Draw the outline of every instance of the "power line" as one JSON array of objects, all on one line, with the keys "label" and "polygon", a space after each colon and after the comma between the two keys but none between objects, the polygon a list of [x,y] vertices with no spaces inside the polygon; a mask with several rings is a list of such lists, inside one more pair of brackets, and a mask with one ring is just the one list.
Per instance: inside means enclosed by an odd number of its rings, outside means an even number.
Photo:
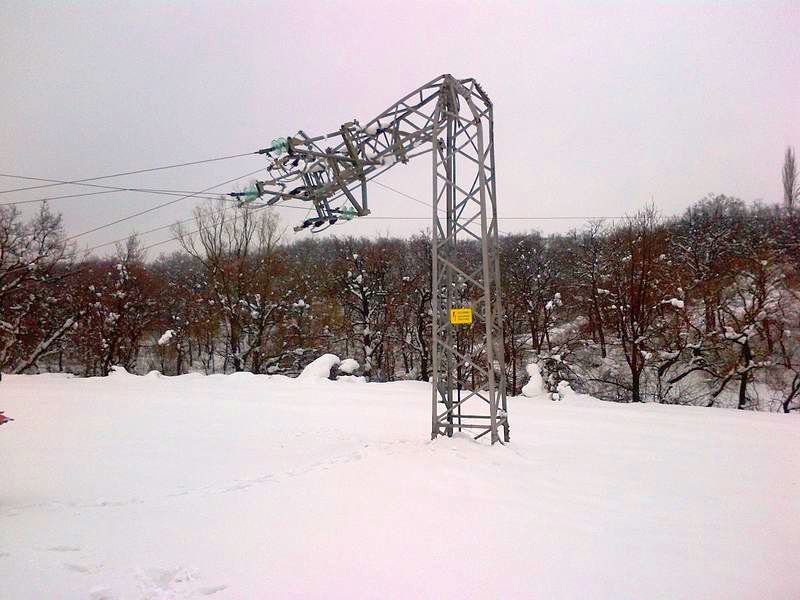
[{"label": "power line", "polygon": [[[158,246],[180,239],[180,236],[173,236],[173,237],[151,244],[142,248],[142,251],[146,251]],[[213,223],[208,225],[199,227],[198,228],[183,234],[188,237],[200,232],[207,230],[216,225]],[[253,213],[264,208],[270,208],[270,205],[261,205],[253,209]],[[232,218],[231,222],[236,221],[242,218],[243,214],[239,214]],[[179,221],[176,225],[185,223],[193,219],[188,219],[183,221]],[[289,208],[299,208],[305,210],[303,207],[286,206]],[[218,215],[219,217],[227,209],[223,209]]]},{"label": "power line", "polygon": [[[173,227],[185,224],[195,220],[195,216],[141,232],[134,232],[135,235],[142,236],[172,228]],[[130,236],[121,238],[100,244],[87,248],[85,252],[90,253],[98,249],[126,241]],[[271,206],[274,208],[287,208],[303,210],[307,210],[305,207],[281,204]],[[176,236],[144,248],[143,250],[172,241],[177,240]],[[229,210],[237,208],[238,207],[225,207],[216,214],[219,216]],[[186,234],[191,235],[200,231],[202,228],[197,229]],[[259,210],[268,206],[258,206],[255,210]],[[237,216],[232,220],[236,220],[241,217]]]},{"label": "power line", "polygon": [[[542,221],[559,220],[616,220],[628,218],[623,216],[572,216],[524,216],[498,217],[498,220]],[[375,181],[374,183],[386,189],[394,192],[421,205],[432,208],[431,204],[403,192],[391,186]],[[147,235],[193,221],[194,217],[186,219],[138,233],[137,235]],[[379,220],[428,220],[428,217],[390,216],[376,216],[361,217],[366,219]],[[130,236],[100,244],[87,249],[87,253],[98,249],[125,241]],[[289,208],[307,210],[303,207],[284,204],[277,204],[273,205],[259,205],[254,210],[258,210],[272,206],[276,208]],[[167,239],[156,242],[142,249],[146,250],[177,240],[177,235]],[[184,234],[193,235],[207,228],[201,227]],[[201,194],[213,188],[208,189],[185,197],[189,197]],[[367,179],[371,180],[384,171],[382,171]],[[344,194],[340,193],[330,200],[334,200]],[[220,215],[229,209],[225,208],[220,211]],[[231,181],[215,186],[220,187]],[[78,237],[92,231],[74,236]],[[237,220],[241,216],[236,216],[233,220]],[[249,176],[245,175],[237,179]],[[174,203],[170,202],[163,205]],[[506,234],[508,232],[500,232]]]},{"label": "power line", "polygon": [[[542,220],[540,221],[575,220],[583,221],[592,220],[622,220],[630,218],[630,215],[622,216],[580,216],[571,215],[567,216],[524,216],[496,217],[500,220]],[[433,208],[433,205],[385,184],[376,181],[375,184],[430,208]],[[382,216],[369,216],[364,218],[374,219],[397,220],[427,220],[428,217],[383,216]],[[659,220],[667,220],[675,217],[667,215],[656,215],[655,218]]]},{"label": "power line", "polygon": [[[571,219],[589,220],[597,218],[600,219],[623,219],[627,217],[570,217],[508,217],[504,219],[525,220],[538,220]],[[367,216],[359,218],[377,220],[414,220],[427,221],[429,217],[378,216],[377,216]],[[177,240],[177,236],[154,243],[143,248],[142,250],[147,250]],[[142,235],[169,228],[175,225],[184,224],[194,219],[192,218],[177,222],[172,225],[163,226],[149,231],[143,232]],[[272,206],[264,205],[259,206],[254,210],[259,210],[265,208],[294,208],[302,210],[307,210],[303,207],[290,206],[277,204]],[[118,240],[99,245],[89,249],[89,251],[123,241],[128,238],[123,238]],[[211,225],[205,227],[201,227],[186,233],[185,235],[190,236],[200,232],[211,227]],[[233,220],[241,218],[240,216],[236,216]],[[504,220],[503,216],[497,219]],[[505,231],[500,233],[508,234]]]},{"label": "power line", "polygon": [[[30,190],[63,185],[77,184],[111,178],[157,171],[194,165],[203,164],[258,154],[258,152],[249,152],[238,154],[218,157],[188,162],[123,172],[94,177],[54,183],[3,190],[0,190],[0,194]],[[37,180],[36,178],[0,173],[0,177],[19,178]]]},{"label": "power line", "polygon": [[[607,220],[624,219],[628,217],[588,217],[566,216],[564,217],[498,217],[498,220],[582,220],[602,219]],[[367,216],[359,218],[373,220],[408,220],[427,221],[429,217],[382,216],[381,216]],[[151,244],[141,249],[144,251],[177,240],[177,236]],[[185,235],[190,236],[209,228],[213,225],[209,225],[205,227],[201,227],[186,233]],[[89,251],[123,241],[128,238],[123,238],[114,242],[110,242],[93,247]],[[167,225],[142,233],[142,235],[169,228],[173,225]],[[277,205],[270,206],[274,208],[294,208],[306,210],[304,207]],[[183,224],[194,219],[188,219],[175,223],[174,225]],[[255,210],[271,207],[265,205],[260,205]],[[238,216],[232,219],[234,221],[242,217]],[[509,232],[499,232],[505,235],[509,235]]]},{"label": "power line", "polygon": [[[511,217],[498,217],[498,220],[591,220],[595,219],[600,220],[616,220],[628,218],[623,216],[551,216],[535,217],[513,216]],[[390,186],[376,181],[375,184],[391,191],[426,207],[432,208],[432,204],[419,199]],[[377,216],[369,216],[370,219],[401,220],[427,220],[429,217]],[[658,217],[661,218],[669,218],[667,217]]]},{"label": "power line", "polygon": [[191,198],[231,183],[240,179],[251,176],[261,171],[262,167],[251,172],[209,187],[199,192],[185,195],[175,199],[135,213],[126,216],[108,223],[93,228],[72,236],[66,238],[66,242],[112,226],[139,216],[153,212],[162,208],[176,203],[186,199]]},{"label": "power line", "polygon": [[93,192],[56,196],[32,200],[0,203],[0,206],[11,206],[35,203],[43,202],[53,200],[69,198],[91,196],[114,193],[123,190],[115,190],[105,190]]},{"label": "power line", "polygon": [[[304,207],[291,205],[281,204],[270,205],[262,204],[254,207],[253,212],[268,208],[289,208],[303,210],[309,210]],[[173,237],[151,244],[142,248],[142,252],[150,249],[179,239],[179,236],[173,236]],[[211,224],[204,227],[200,227],[183,235],[190,236],[210,228],[214,225]],[[118,240],[90,248],[88,251],[104,246],[123,241],[128,238]],[[192,220],[193,218],[174,223],[174,225],[182,224]],[[156,229],[161,230],[174,226],[172,225],[166,225]],[[235,221],[241,218],[243,215],[237,215],[230,221]],[[342,194],[333,198],[334,199],[341,196]],[[224,209],[219,214],[228,209]]]},{"label": "power line", "polygon": [[[498,220],[582,220],[617,220],[629,218],[625,216],[551,216],[539,217],[533,216],[529,217],[517,216],[512,217],[497,217]],[[370,219],[395,220],[427,220],[431,217],[390,216],[377,216],[371,215],[361,218]],[[666,219],[671,217],[663,216],[658,218]]]},{"label": "power line", "polygon": [[[142,236],[147,235],[187,223],[194,220],[194,216],[189,218],[141,232],[135,232],[131,235]],[[98,249],[116,244],[125,241],[131,237],[126,235],[126,237],[99,244],[87,249],[85,253],[90,253]],[[229,209],[226,207],[217,214],[220,214]]]},{"label": "power line", "polygon": [[379,186],[394,192],[411,200],[419,204],[432,208],[432,206],[430,203],[423,201],[390,186],[376,181],[375,184]]},{"label": "power line", "polygon": [[[153,248],[179,239],[180,236],[173,236],[173,237],[151,244],[142,248],[142,252],[149,250]],[[193,230],[182,234],[188,237],[205,230],[211,228],[214,224],[210,224]],[[231,221],[235,221],[241,218],[241,215],[237,215]],[[188,219],[177,223],[175,225],[181,224],[186,222],[192,219]]]},{"label": "power line", "polygon": [[[616,220],[628,218],[623,216],[549,216],[535,217],[514,216],[510,217],[498,217],[498,220]],[[401,191],[388,185],[376,181],[375,184],[394,192],[404,197],[432,209],[433,205]],[[396,220],[427,220],[428,217],[383,216],[382,216],[369,216],[365,218],[373,219]],[[667,217],[658,217],[661,218],[669,218]]]},{"label": "power line", "polygon": [[[583,220],[604,219],[611,220],[628,218],[626,217],[588,217],[566,216],[564,217],[498,217],[498,220]],[[377,220],[414,220],[427,221],[429,217],[382,216],[381,216],[367,216],[359,218]],[[143,248],[144,251],[177,240],[177,235],[170,238],[156,242]],[[190,218],[171,225],[167,225],[144,232],[139,235],[143,235],[170,228],[175,225],[186,223],[194,219]],[[302,210],[307,210],[303,207],[279,204],[273,205],[260,205],[255,210],[272,207],[275,208],[294,208]],[[89,249],[88,251],[92,251],[98,248],[121,242],[128,238],[121,238],[121,239],[99,245]],[[186,233],[185,235],[190,236],[209,228],[210,226],[201,227]],[[241,218],[240,216],[236,216],[233,220]],[[500,232],[504,234],[508,236],[508,232]]]},{"label": "power line", "polygon": [[[93,192],[88,192],[48,197],[19,201],[0,203],[0,206],[7,206],[31,204],[55,200],[83,197],[122,192],[133,192],[157,195],[176,196],[180,196],[186,194],[192,194],[192,192],[175,190],[162,190],[142,188],[125,188],[110,186],[104,186],[92,185],[94,187],[103,188],[103,191]],[[201,193],[196,191],[195,196],[201,197]],[[216,196],[206,196],[212,199]],[[84,185],[90,185],[92,184],[81,184]]]},{"label": "power line", "polygon": [[[200,193],[186,190],[180,190],[157,188],[125,187],[88,183],[74,183],[62,180],[36,177],[31,177],[15,175],[0,175],[20,179],[42,181],[60,184],[68,184],[86,187],[117,191],[125,191],[171,195],[178,195],[194,193]],[[80,193],[78,194],[48,197],[31,200],[4,203],[0,205],[5,205],[24,204],[51,200],[65,198],[79,197],[85,195],[93,195],[89,193]]]},{"label": "power line", "polygon": [[[374,182],[378,185],[411,199],[428,207],[433,206],[406,194],[389,186],[378,182]],[[305,210],[305,208],[282,204],[270,205],[266,204],[255,206],[255,211],[272,206],[277,208],[284,207]],[[160,241],[145,247],[141,250],[145,251],[158,246],[177,240],[178,236],[176,236]],[[365,181],[371,181],[395,165],[388,165],[374,173],[369,177]],[[106,243],[89,249],[90,252],[95,249],[123,241],[128,238],[124,238],[115,241]],[[202,227],[186,233],[186,235],[193,235],[207,228]],[[339,198],[344,196],[344,192],[340,192],[328,200],[331,202]],[[144,233],[150,233],[171,227],[173,225],[166,225]],[[187,219],[177,223],[185,223],[193,219]],[[232,220],[238,220],[239,215]]]},{"label": "power line", "polygon": [[[262,204],[260,205],[254,205],[254,210],[258,210],[271,207],[278,208],[290,208],[302,210],[311,210],[304,207],[282,204],[276,204],[274,205]],[[186,223],[194,219],[193,217],[175,223],[162,226],[143,232],[137,235],[145,235],[170,228],[175,225]],[[97,245],[87,249],[86,252],[91,252],[97,249],[121,242],[127,240],[129,236]],[[178,236],[176,236],[160,241],[145,247],[141,250],[145,251],[151,248],[177,240]],[[369,181],[380,175],[392,166],[388,166],[366,179]],[[344,196],[344,192],[340,192],[332,197],[329,201],[333,201]],[[199,228],[189,232],[185,235],[193,235],[203,230],[205,228]],[[68,239],[72,239],[89,232],[83,233]],[[220,187],[229,181],[214,187]],[[238,220],[239,215],[232,220]],[[245,175],[239,178],[246,177],[250,175]],[[223,197],[222,199],[228,200]]]}]

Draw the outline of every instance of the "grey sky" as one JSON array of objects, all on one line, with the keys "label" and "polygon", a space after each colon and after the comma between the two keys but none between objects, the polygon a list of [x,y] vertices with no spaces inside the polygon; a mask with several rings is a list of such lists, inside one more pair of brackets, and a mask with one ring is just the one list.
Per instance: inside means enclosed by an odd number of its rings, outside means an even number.
[{"label": "grey sky", "polygon": [[[0,172],[66,180],[250,151],[301,128],[313,134],[331,131],[354,116],[365,122],[408,91],[444,72],[480,80],[495,105],[500,217],[614,215],[634,211],[652,198],[665,214],[675,214],[711,191],[774,204],[781,199],[780,168],[786,144],[800,145],[800,3],[610,3],[406,2],[180,2],[6,2],[0,3]],[[74,234],[170,199],[163,196],[120,193],[52,201],[52,207],[64,213],[67,230]],[[107,181],[111,185],[199,190],[259,168],[262,159],[248,157],[201,166]],[[331,229],[337,234],[410,234],[428,226],[429,209],[373,185],[370,204],[375,216],[420,216],[420,221],[360,220]],[[188,200],[79,239],[91,246],[188,217],[198,200]],[[395,168],[381,181],[428,201],[429,162]],[[508,221],[500,223],[503,231],[570,229],[580,221]],[[4,202],[93,190],[66,186],[0,196]],[[34,184],[0,177],[0,190]],[[282,209],[283,220],[291,225],[305,213]],[[149,244],[171,236],[164,230],[143,239]]]}]

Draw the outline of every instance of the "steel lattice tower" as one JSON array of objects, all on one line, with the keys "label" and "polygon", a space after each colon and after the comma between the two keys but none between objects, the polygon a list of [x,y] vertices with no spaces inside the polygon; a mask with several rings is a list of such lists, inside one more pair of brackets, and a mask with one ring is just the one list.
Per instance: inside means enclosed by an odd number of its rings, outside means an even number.
[{"label": "steel lattice tower", "polygon": [[[492,103],[474,79],[461,81],[444,75],[434,117],[433,188],[433,361],[434,377],[432,411],[432,438],[442,434],[451,435],[454,428],[478,430],[477,438],[489,433],[493,443],[499,440],[499,430],[502,426],[504,440],[509,441],[502,328],[502,312],[495,177]],[[452,323],[451,310],[465,306],[463,299],[469,299],[475,319],[473,327],[482,332],[473,343],[473,355],[465,354],[459,345],[460,325]],[[480,248],[480,261],[476,267],[467,248],[461,251],[460,240]],[[480,400],[488,409],[488,414],[477,409],[466,413],[461,408],[474,405]],[[476,361],[476,348],[480,354]]]},{"label": "steel lattice tower", "polygon": [[503,342],[493,123],[492,103],[475,79],[457,79],[450,75],[443,75],[413,91],[364,125],[355,120],[328,134],[310,138],[303,130],[291,137],[274,139],[271,146],[258,152],[270,157],[268,168],[273,179],[257,183],[249,192],[230,194],[247,203],[261,197],[267,206],[286,199],[313,203],[316,214],[295,228],[319,231],[337,223],[370,214],[367,196],[368,182],[395,165],[432,152],[432,356],[433,360],[431,436],[452,435],[454,430],[471,430],[477,439],[489,433],[492,443],[509,439]]}]

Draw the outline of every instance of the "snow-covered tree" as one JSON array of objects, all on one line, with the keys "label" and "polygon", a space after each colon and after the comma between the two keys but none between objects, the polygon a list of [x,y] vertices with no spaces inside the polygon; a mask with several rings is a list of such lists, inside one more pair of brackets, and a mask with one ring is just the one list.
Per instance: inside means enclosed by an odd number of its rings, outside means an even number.
[{"label": "snow-covered tree", "polygon": [[621,351],[628,369],[627,378],[615,380],[614,384],[627,390],[633,402],[643,402],[642,374],[654,355],[654,337],[666,310],[673,306],[670,300],[679,294],[676,283],[668,274],[669,259],[666,253],[669,249],[669,230],[660,223],[658,213],[651,207],[640,212],[614,228],[611,234],[609,248],[611,257],[605,318]]},{"label": "snow-covered tree", "polygon": [[381,367],[382,356],[390,322],[391,300],[388,291],[392,269],[392,259],[387,253],[387,246],[378,242],[373,245],[366,241],[349,238],[336,244],[336,267],[332,279],[333,291],[344,312],[345,321],[348,325],[347,336],[350,344],[355,346],[355,354],[361,365],[365,377],[369,379],[376,375],[375,371]]},{"label": "snow-covered tree", "polygon": [[431,290],[432,281],[431,266],[431,238],[426,235],[416,235],[408,241],[405,251],[395,258],[400,266],[399,279],[395,286],[396,292],[393,328],[390,334],[402,361],[402,367],[406,377],[427,381],[431,374],[431,326],[432,320],[431,301],[432,297]]},{"label": "snow-covered tree", "polygon": [[680,262],[684,276],[682,283],[688,296],[702,306],[706,333],[716,330],[716,316],[720,301],[721,290],[730,283],[733,273],[730,263],[736,250],[737,241],[743,233],[745,223],[743,202],[723,195],[711,195],[689,208],[677,223],[673,237],[674,259]]},{"label": "snow-covered tree", "polygon": [[569,274],[570,287],[573,294],[573,301],[577,306],[579,313],[586,317],[592,342],[597,344],[602,359],[607,356],[605,333],[606,326],[603,309],[608,291],[603,287],[607,281],[610,265],[606,244],[607,231],[605,226],[601,221],[589,222],[585,229],[571,234],[568,255],[568,263],[565,267]]},{"label": "snow-covered tree", "polygon": [[59,291],[64,289],[64,280],[73,274],[74,253],[66,242],[60,215],[53,214],[44,202],[31,219],[24,221],[20,211],[15,206],[0,206],[0,369],[20,373],[36,365],[38,361],[58,350],[58,344],[82,315],[82,310],[65,303],[58,296]]},{"label": "snow-covered tree", "polygon": [[748,386],[756,371],[772,365],[770,358],[775,352],[776,325],[773,318],[778,308],[785,278],[773,246],[768,240],[759,240],[747,255],[739,256],[735,262],[737,274],[732,284],[725,289],[723,301],[718,312],[718,336],[728,346],[728,359],[720,373],[718,386],[711,398],[716,397],[732,381],[738,381],[737,404],[739,409],[750,408],[753,401],[748,395]]},{"label": "snow-covered tree", "polygon": [[78,357],[85,375],[107,375],[114,366],[121,366],[131,371],[135,370],[146,331],[157,325],[159,314],[157,298],[159,282],[147,268],[137,240],[133,235],[125,246],[119,247],[115,259],[86,261],[74,285],[74,301],[84,310],[84,315],[71,336],[71,355]]},{"label": "snow-covered tree", "polygon": [[[194,366],[203,369],[207,374],[215,371],[216,340],[220,321],[218,313],[209,302],[209,291],[206,273],[197,260],[184,253],[176,252],[168,256],[162,256],[151,265],[151,271],[160,281],[158,304],[160,314],[158,327],[150,332],[159,361],[158,368],[165,373],[182,374]],[[158,343],[166,330],[173,334],[164,343]]]}]

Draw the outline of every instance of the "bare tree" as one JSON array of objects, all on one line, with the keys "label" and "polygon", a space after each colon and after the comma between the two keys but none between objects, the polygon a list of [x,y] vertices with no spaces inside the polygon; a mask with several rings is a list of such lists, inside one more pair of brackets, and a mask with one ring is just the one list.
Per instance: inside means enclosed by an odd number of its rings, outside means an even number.
[{"label": "bare tree", "polygon": [[191,232],[180,226],[176,227],[177,237],[183,249],[202,264],[206,272],[210,295],[209,301],[217,307],[224,319],[226,343],[225,362],[236,371],[243,371],[249,360],[254,371],[259,372],[265,365],[266,355],[274,349],[268,348],[269,335],[276,325],[282,303],[276,295],[278,291],[273,284],[273,279],[280,269],[278,250],[281,233],[278,218],[272,211],[246,207],[235,213],[227,212],[221,203],[217,208],[210,204],[195,210],[196,232]]},{"label": "bare tree", "polygon": [[800,196],[800,185],[798,182],[797,170],[795,160],[795,156],[793,148],[789,146],[786,151],[783,169],[783,178],[784,202],[787,209],[793,210],[795,202]]}]

